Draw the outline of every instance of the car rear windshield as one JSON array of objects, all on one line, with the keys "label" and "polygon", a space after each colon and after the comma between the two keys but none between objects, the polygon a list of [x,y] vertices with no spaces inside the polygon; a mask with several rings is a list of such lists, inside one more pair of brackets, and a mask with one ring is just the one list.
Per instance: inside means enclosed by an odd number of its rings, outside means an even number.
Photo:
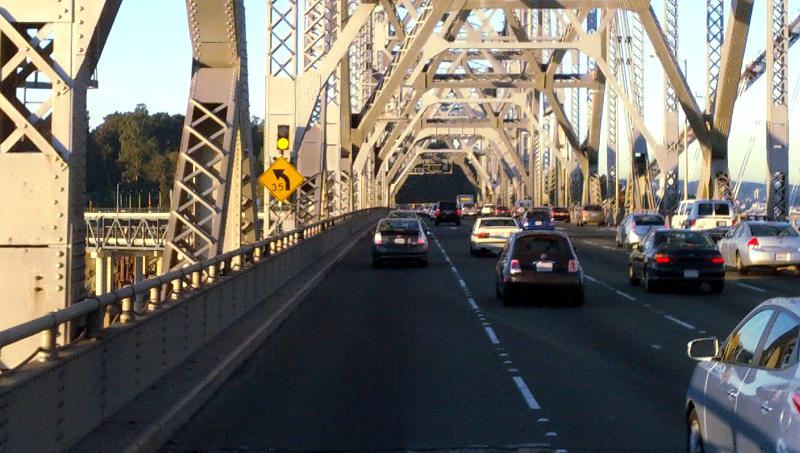
[{"label": "car rear windshield", "polygon": [[540,260],[543,256],[547,259],[561,259],[566,258],[571,259],[572,255],[569,244],[565,238],[551,235],[545,236],[525,236],[518,238],[514,246],[514,258],[527,262],[531,260]]},{"label": "car rear windshield", "polygon": [[456,208],[456,203],[454,202],[440,202],[439,204],[439,208],[443,210],[455,210]]},{"label": "car rear windshield", "polygon": [[393,211],[389,213],[387,217],[392,218],[414,218],[416,217],[415,213],[408,211]]},{"label": "car rear windshield", "polygon": [[602,207],[598,205],[587,205],[585,206],[584,206],[583,210],[590,211],[602,211]]},{"label": "car rear windshield", "polygon": [[555,207],[551,210],[555,213],[568,213],[569,211],[569,209],[565,207]]},{"label": "car rear windshield", "polygon": [[680,246],[713,246],[714,242],[706,233],[694,231],[682,230],[678,231],[673,231],[657,233],[654,239],[655,245],[664,245],[662,244]]},{"label": "car rear windshield", "polygon": [[470,203],[466,203],[461,206],[466,209],[470,209],[474,207],[474,204]]},{"label": "car rear windshield", "polygon": [[730,206],[726,203],[700,202],[702,203],[698,203],[698,215],[701,216],[719,215],[726,216],[730,215]]},{"label": "car rear windshield", "polygon": [[773,236],[796,237],[799,235],[790,224],[786,223],[787,224],[750,224],[751,232],[753,236]]},{"label": "car rear windshield", "polygon": [[484,219],[480,221],[480,227],[516,227],[514,220],[509,218],[504,219]]},{"label": "car rear windshield", "polygon": [[544,220],[548,221],[552,218],[551,217],[548,212],[544,211],[531,211],[527,214],[527,218],[533,220]]},{"label": "car rear windshield", "polygon": [[662,216],[658,215],[643,215],[635,217],[635,221],[637,225],[665,225],[665,220]]},{"label": "car rear windshield", "polygon": [[414,232],[418,231],[418,224],[416,220],[404,219],[384,219],[381,223],[379,227],[379,232]]}]

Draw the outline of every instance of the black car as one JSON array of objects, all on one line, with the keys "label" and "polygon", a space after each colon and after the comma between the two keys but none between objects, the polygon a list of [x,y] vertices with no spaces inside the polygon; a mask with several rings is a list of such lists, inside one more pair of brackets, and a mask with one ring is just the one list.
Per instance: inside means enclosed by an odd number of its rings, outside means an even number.
[{"label": "black car", "polygon": [[583,272],[570,240],[566,234],[556,231],[522,231],[511,236],[502,253],[496,267],[495,291],[497,297],[503,299],[506,306],[516,299],[533,301],[556,297],[565,296],[568,303],[576,306],[584,304]]},{"label": "black car", "polygon": [[719,293],[724,289],[725,266],[722,256],[714,242],[706,232],[680,229],[669,229],[648,232],[629,255],[628,268],[629,279],[632,285],[637,285],[641,282],[648,292],[654,291],[667,284],[685,283],[697,286],[703,283],[708,283],[712,293]]},{"label": "black car", "polygon": [[441,223],[453,223],[459,226],[461,222],[460,217],[460,211],[457,206],[456,202],[441,201],[436,205],[434,213],[434,221],[435,225],[439,225]]},{"label": "black car", "polygon": [[426,267],[428,262],[428,241],[421,223],[418,219],[406,218],[384,218],[379,221],[373,238],[372,255],[372,267],[378,267],[385,261],[417,261],[421,266]]}]

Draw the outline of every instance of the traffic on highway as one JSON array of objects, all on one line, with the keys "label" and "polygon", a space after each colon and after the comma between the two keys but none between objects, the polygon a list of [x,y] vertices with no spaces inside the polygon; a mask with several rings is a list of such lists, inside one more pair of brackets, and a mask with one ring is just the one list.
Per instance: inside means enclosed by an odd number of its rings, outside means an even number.
[{"label": "traffic on highway", "polygon": [[[493,450],[566,452],[799,451],[800,402],[796,345],[800,329],[800,298],[796,264],[741,273],[721,255],[715,243],[702,231],[665,229],[662,221],[629,248],[620,247],[617,228],[557,222],[554,230],[523,230],[514,216],[461,216],[436,225],[435,217],[408,210],[390,213],[344,260],[224,389],[163,448],[169,452],[211,445],[223,450],[259,446],[298,451]],[[379,240],[407,250],[397,256],[381,255],[381,268],[373,269]],[[403,229],[402,245],[390,232]],[[721,270],[710,281],[708,266]],[[642,263],[631,274],[632,259]]]}]

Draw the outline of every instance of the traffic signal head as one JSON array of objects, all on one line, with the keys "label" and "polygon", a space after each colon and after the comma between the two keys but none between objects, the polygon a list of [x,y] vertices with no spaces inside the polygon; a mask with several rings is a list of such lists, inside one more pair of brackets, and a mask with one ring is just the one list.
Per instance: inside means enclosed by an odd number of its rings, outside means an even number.
[{"label": "traffic signal head", "polygon": [[276,146],[279,151],[285,151],[289,149],[290,143],[289,137],[290,131],[289,125],[278,125]]}]

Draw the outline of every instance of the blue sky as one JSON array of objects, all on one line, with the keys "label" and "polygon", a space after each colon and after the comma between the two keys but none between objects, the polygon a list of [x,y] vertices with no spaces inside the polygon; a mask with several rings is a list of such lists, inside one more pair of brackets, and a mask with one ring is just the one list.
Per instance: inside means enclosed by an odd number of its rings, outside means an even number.
[{"label": "blue sky", "polygon": [[[99,88],[89,92],[88,103],[91,128],[96,127],[108,113],[132,111],[138,103],[146,104],[149,112],[185,113],[191,74],[191,52],[185,6],[185,2],[176,0],[129,0],[123,2],[98,67]],[[729,146],[729,161],[732,178],[739,173],[745,152],[752,136],[754,149],[747,164],[745,180],[764,182],[766,173],[765,152],[765,130],[764,119],[766,91],[763,77],[737,103]],[[705,2],[701,0],[681,0],[679,8],[679,60],[687,59],[689,87],[697,94],[705,95]],[[251,114],[264,118],[265,54],[265,0],[245,0]],[[662,73],[658,61],[646,57],[646,119],[648,126],[657,137],[661,136],[662,88]],[[765,48],[766,1],[758,1],[755,6],[745,59],[748,63]],[[792,63],[800,55],[796,48],[790,54],[790,95],[794,93],[800,67]],[[790,156],[791,182],[797,182],[800,175],[800,160],[793,152]],[[694,151],[690,151],[690,179],[695,180],[699,172]],[[789,0],[789,21],[797,17],[800,0]],[[662,0],[652,0],[652,6],[660,17],[663,6]],[[800,138],[795,134],[790,138],[793,146]],[[601,151],[601,169],[606,160]],[[697,99],[702,106],[705,99]],[[726,20],[728,4],[726,0]]]}]

